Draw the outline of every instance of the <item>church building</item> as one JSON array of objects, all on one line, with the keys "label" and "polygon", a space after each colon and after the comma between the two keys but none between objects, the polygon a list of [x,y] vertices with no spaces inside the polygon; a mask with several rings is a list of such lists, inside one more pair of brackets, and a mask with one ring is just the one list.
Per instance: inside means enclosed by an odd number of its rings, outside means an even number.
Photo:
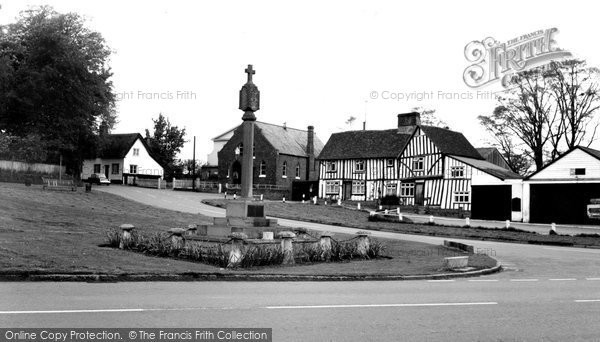
[{"label": "church building", "polygon": [[242,157],[244,153],[253,153],[253,183],[256,188],[283,190],[291,190],[294,182],[311,180],[316,181],[318,175],[315,164],[315,157],[322,151],[323,143],[316,135],[313,126],[308,126],[308,130],[303,130],[256,121],[254,125],[254,146],[249,148],[243,145],[243,134],[242,125],[233,130],[233,134],[218,153],[218,163],[219,181],[229,189],[237,189],[241,183],[242,171]]},{"label": "church building", "polygon": [[485,160],[481,155],[461,133],[438,127],[421,125],[419,113],[398,114],[398,125],[397,129],[350,131],[333,134],[323,149],[319,157],[319,196],[334,199],[363,201],[377,199],[387,196],[399,196],[402,204],[435,206],[444,209],[457,209],[470,210],[473,199],[472,185],[484,186],[489,184],[493,185],[512,179],[518,180],[522,178],[510,170]]}]

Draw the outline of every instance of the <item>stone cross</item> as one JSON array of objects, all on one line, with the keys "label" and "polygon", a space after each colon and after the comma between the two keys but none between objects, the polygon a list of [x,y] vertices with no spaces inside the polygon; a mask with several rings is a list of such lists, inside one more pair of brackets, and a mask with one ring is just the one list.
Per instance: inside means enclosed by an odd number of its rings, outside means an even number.
[{"label": "stone cross", "polygon": [[252,75],[254,75],[256,73],[254,69],[253,71],[253,67],[252,65],[248,65],[248,68],[245,69],[245,71],[248,75],[248,83],[252,83]]}]

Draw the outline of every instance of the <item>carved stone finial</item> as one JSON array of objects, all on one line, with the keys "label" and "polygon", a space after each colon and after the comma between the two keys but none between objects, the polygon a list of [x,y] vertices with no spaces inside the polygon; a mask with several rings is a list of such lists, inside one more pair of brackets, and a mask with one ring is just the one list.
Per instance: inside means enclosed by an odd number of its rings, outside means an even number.
[{"label": "carved stone finial", "polygon": [[260,93],[257,87],[252,80],[252,76],[256,73],[251,64],[247,66],[249,67],[245,71],[248,75],[248,79],[246,84],[242,88],[240,91],[239,102],[239,109],[245,112],[241,120],[248,121],[255,121],[256,119],[254,112],[259,110]]}]

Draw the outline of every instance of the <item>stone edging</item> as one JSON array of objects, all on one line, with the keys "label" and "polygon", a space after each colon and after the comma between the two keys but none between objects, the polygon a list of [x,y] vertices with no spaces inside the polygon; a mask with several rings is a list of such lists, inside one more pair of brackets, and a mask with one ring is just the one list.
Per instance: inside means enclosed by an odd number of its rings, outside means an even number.
[{"label": "stone edging", "polygon": [[498,265],[490,268],[472,271],[456,273],[445,273],[426,275],[379,275],[375,274],[355,275],[298,275],[276,274],[236,274],[202,273],[160,274],[74,274],[61,273],[35,274],[12,273],[0,274],[0,281],[59,281],[82,282],[123,282],[146,281],[354,281],[417,280],[431,280],[481,276],[498,272],[502,270],[502,266]]}]

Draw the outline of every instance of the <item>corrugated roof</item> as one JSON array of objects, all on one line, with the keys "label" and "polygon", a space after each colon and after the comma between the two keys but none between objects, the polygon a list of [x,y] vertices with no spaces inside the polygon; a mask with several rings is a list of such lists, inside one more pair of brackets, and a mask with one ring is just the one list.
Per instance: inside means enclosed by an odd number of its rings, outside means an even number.
[{"label": "corrugated roof", "polygon": [[522,179],[523,177],[513,172],[502,167],[484,160],[465,157],[452,155],[451,157],[480,170],[502,180],[509,179]]},{"label": "corrugated roof", "polygon": [[376,158],[396,158],[404,149],[413,134],[399,134],[396,128],[388,130],[376,130],[349,131],[332,134],[329,140],[318,158],[323,160],[330,159],[353,159]]},{"label": "corrugated roof", "polygon": [[[255,123],[255,127],[261,130],[264,136],[274,148],[278,150],[280,154],[284,154],[304,157],[308,156],[306,148],[307,148],[308,132],[305,130],[301,130],[257,121]],[[323,142],[314,134],[314,153],[317,157],[323,148]]]},{"label": "corrugated roof", "polygon": [[441,152],[450,155],[454,155],[467,157],[477,159],[483,159],[479,153],[464,136],[462,133],[461,133],[438,127],[430,126],[420,126],[427,136],[436,146]]}]

